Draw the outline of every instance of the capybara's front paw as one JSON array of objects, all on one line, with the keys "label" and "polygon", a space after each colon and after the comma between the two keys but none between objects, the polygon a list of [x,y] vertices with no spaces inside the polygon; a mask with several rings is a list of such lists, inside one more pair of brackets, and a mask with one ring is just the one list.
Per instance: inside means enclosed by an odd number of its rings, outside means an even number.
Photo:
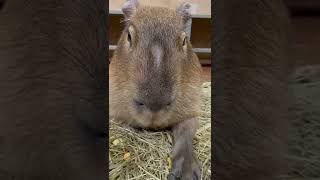
[{"label": "capybara's front paw", "polygon": [[192,158],[189,160],[190,157],[183,157],[181,156],[173,160],[173,166],[168,176],[168,180],[200,180],[200,168],[198,162],[196,158]]}]

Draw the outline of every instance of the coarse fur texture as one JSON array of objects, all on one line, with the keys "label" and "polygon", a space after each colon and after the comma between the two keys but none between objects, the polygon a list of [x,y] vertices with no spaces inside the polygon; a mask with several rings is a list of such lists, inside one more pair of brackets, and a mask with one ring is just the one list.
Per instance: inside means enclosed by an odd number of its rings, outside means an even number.
[{"label": "coarse fur texture", "polygon": [[290,130],[289,144],[290,152],[288,157],[289,161],[290,169],[288,176],[283,179],[301,179],[308,180],[320,178],[320,137],[320,93],[320,64],[312,64],[295,66],[295,70],[291,75],[290,89],[292,89],[294,95],[294,99],[293,103],[289,109],[290,113],[292,127]]},{"label": "coarse fur texture", "polygon": [[106,112],[107,80],[105,75],[107,71],[106,50],[106,5],[104,0],[46,1],[35,0],[31,1],[10,0],[5,1],[0,12],[0,134],[0,180],[7,180],[11,179],[18,180],[86,180],[90,179],[101,180],[106,179]]},{"label": "coarse fur texture", "polygon": [[[182,32],[182,19],[173,11],[159,7],[142,7],[137,10],[135,15],[127,22],[128,24],[121,36],[116,50],[110,64],[109,73],[109,88],[109,101],[110,115],[116,117],[116,119],[125,121],[134,126],[149,128],[163,128],[171,126],[187,118],[199,116],[200,104],[199,92],[200,86],[200,65],[197,57],[192,50],[191,44],[187,40],[187,50],[183,52],[180,42],[180,32]],[[153,89],[144,89],[148,91],[164,90],[156,98],[171,92],[175,95],[175,100],[168,112],[164,111],[159,113],[158,118],[152,121],[147,118],[137,113],[133,105],[133,101],[141,88],[137,85],[141,82],[150,83],[148,87]],[[152,54],[150,46],[155,44],[162,48],[164,57],[160,60],[163,66],[161,69],[153,68],[155,61],[152,60]],[[127,30],[129,25],[134,26],[136,31],[133,37],[133,45],[136,46],[134,51],[128,53],[127,38]]]},{"label": "coarse fur texture", "polygon": [[133,0],[129,0],[123,6],[123,10],[125,17],[126,26],[119,40],[118,45],[110,64],[109,73],[109,117],[125,123],[135,127],[158,130],[159,129],[172,128],[175,142],[172,156],[174,163],[170,179],[177,179],[180,175],[184,179],[199,179],[198,175],[200,174],[193,155],[192,140],[195,134],[198,124],[197,118],[200,116],[200,96],[201,84],[200,79],[201,67],[198,59],[192,48],[185,31],[185,24],[191,16],[189,13],[190,4],[183,3],[175,10],[159,7],[140,6],[138,2]]},{"label": "coarse fur texture", "polygon": [[213,7],[214,29],[214,46],[213,81],[214,85],[213,94],[213,165],[214,169],[213,176],[215,180],[270,180],[279,178],[287,169],[287,162],[285,158],[287,151],[286,135],[288,131],[288,107],[291,94],[288,90],[288,77],[291,66],[288,56],[289,44],[289,23],[286,9],[281,0],[224,0],[222,1],[214,1]]}]

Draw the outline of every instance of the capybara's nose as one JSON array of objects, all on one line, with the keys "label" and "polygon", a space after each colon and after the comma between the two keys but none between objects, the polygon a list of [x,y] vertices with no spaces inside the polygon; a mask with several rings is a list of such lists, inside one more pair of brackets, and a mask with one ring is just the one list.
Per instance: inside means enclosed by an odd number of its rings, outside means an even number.
[{"label": "capybara's nose", "polygon": [[163,98],[158,98],[160,99],[152,99],[154,100],[147,99],[143,99],[135,100],[135,105],[140,108],[146,108],[153,112],[157,112],[166,108],[170,107],[172,103],[172,100]]}]

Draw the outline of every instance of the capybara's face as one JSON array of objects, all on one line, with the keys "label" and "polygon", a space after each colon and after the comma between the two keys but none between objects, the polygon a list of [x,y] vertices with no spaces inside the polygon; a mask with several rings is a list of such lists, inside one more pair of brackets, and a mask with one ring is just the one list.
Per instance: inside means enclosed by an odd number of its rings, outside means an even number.
[{"label": "capybara's face", "polygon": [[128,102],[131,103],[129,111],[133,114],[134,118],[146,126],[153,124],[157,124],[160,118],[162,122],[167,120],[174,108],[180,91],[179,86],[182,82],[181,72],[183,67],[183,63],[187,60],[187,51],[190,46],[187,39],[186,34],[183,30],[183,23],[182,17],[173,10],[162,8],[140,7],[127,23],[127,27],[123,33],[121,38],[123,42],[122,52],[126,54],[128,69],[128,79],[133,92],[132,97]]}]

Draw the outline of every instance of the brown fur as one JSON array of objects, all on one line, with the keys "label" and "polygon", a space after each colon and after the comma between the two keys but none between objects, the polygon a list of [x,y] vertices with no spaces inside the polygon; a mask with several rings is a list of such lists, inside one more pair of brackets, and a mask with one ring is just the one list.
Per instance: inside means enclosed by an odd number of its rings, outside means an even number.
[{"label": "brown fur", "polygon": [[280,0],[224,0],[214,2],[214,26],[215,48],[213,69],[214,75],[213,107],[214,121],[213,129],[214,179],[223,180],[271,180],[279,178],[287,169],[287,162],[285,158],[286,150],[286,137],[288,125],[288,107],[290,96],[288,89],[288,75],[290,71],[290,61],[288,57],[289,37],[289,25],[285,7]]},{"label": "brown fur", "polygon": [[105,41],[107,33],[106,29],[107,9],[105,0],[78,0],[74,1],[64,0],[49,0],[45,1],[39,0],[0,0],[4,4],[0,10],[0,163],[0,180],[106,180],[107,156],[106,140],[107,136],[106,119],[107,78],[106,77],[108,65],[106,61],[107,54]]},{"label": "brown fur", "polygon": [[[199,116],[200,104],[200,77],[201,69],[199,61],[196,55],[192,50],[192,46],[187,38],[185,47],[183,44],[185,21],[189,18],[187,11],[183,12],[185,6],[176,11],[165,8],[157,7],[139,7],[135,10],[132,5],[137,2],[132,0],[127,2],[132,4],[124,5],[123,9],[126,19],[126,28],[123,32],[118,43],[118,47],[111,61],[109,72],[109,111],[110,117],[136,127],[151,129],[173,128],[173,132],[175,143],[173,149],[173,168],[168,179],[174,179],[181,177],[186,180],[193,179],[199,179],[200,173],[195,157],[194,159],[192,142],[197,126],[197,117]],[[141,101],[145,108],[140,110],[135,106],[135,101]],[[131,46],[128,38],[128,30],[131,35]],[[161,60],[157,66],[157,58]],[[170,107],[165,105],[171,102]],[[152,108],[157,110],[153,113]]]},{"label": "brown fur", "polygon": [[[117,50],[115,52],[110,64],[109,71],[109,98],[110,117],[112,116],[119,120],[123,120],[132,125],[153,128],[163,128],[171,126],[187,118],[196,117],[198,116],[200,105],[200,98],[199,94],[200,88],[200,72],[201,70],[198,58],[192,51],[192,47],[189,41],[188,44],[187,54],[173,52],[176,58],[177,59],[171,59],[166,62],[172,68],[171,72],[175,88],[173,91],[177,91],[177,96],[173,106],[170,112],[161,112],[158,119],[152,124],[151,124],[135,113],[132,104],[133,99],[138,91],[136,83],[141,78],[152,80],[153,77],[144,76],[144,74],[139,72],[138,68],[142,68],[142,71],[150,71],[151,69],[143,68],[148,66],[147,52],[142,48],[138,50],[135,54],[129,54],[133,56],[129,58],[126,46],[126,38],[127,34],[124,30],[119,41]],[[155,33],[147,28],[155,25],[153,24],[155,16],[164,26],[159,27],[162,34],[161,38],[166,41],[170,40],[165,33],[170,32],[176,33],[178,39],[178,30],[181,30],[182,23],[182,19],[173,11],[168,10],[164,8],[159,8],[143,7],[137,11],[135,16],[130,20],[130,24],[140,28],[145,27],[145,29],[139,30],[149,34]],[[179,40],[175,40],[172,44],[173,45],[177,44]],[[150,37],[144,34],[145,38]],[[156,81],[154,86],[157,86]]]}]

